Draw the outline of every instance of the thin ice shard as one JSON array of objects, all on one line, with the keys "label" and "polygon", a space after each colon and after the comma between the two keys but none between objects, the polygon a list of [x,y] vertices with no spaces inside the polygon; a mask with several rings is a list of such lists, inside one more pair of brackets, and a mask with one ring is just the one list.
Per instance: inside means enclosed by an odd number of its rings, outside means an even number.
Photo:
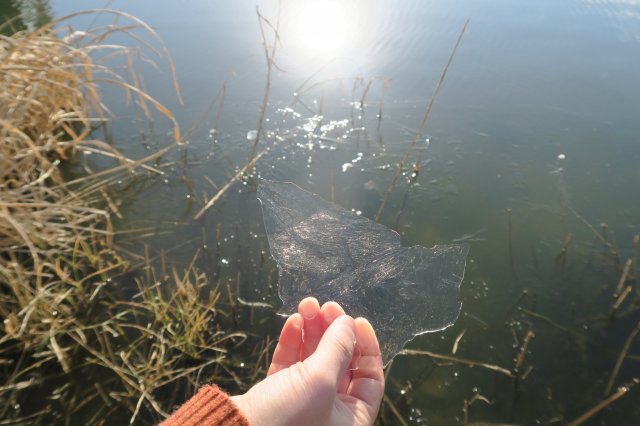
[{"label": "thin ice shard", "polygon": [[359,216],[304,190],[293,184],[261,180],[258,190],[258,197],[262,205],[263,217],[271,252],[279,267],[279,295],[283,302],[282,313],[291,314],[296,311],[298,302],[305,297],[314,296],[322,303],[332,300],[338,302],[350,315],[366,317],[373,325],[380,342],[384,363],[388,363],[411,339],[420,334],[445,329],[454,323],[460,313],[461,303],[458,299],[459,288],[463,278],[468,247],[464,244],[444,245],[427,248],[419,246],[401,247],[400,237],[396,232],[366,218]]}]

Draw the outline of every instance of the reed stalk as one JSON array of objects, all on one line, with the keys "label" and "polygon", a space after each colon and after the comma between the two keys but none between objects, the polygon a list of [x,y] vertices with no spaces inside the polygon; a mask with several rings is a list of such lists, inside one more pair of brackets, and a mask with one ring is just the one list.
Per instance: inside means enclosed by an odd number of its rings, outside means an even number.
[{"label": "reed stalk", "polygon": [[446,77],[447,73],[469,24],[470,19],[467,19],[456,41],[446,64],[439,78],[427,107],[413,139],[409,147],[405,152],[396,169],[389,185],[383,196],[383,199],[379,207],[375,216],[375,221],[379,222],[389,197],[394,188],[399,177],[413,149],[422,136],[424,128]]}]

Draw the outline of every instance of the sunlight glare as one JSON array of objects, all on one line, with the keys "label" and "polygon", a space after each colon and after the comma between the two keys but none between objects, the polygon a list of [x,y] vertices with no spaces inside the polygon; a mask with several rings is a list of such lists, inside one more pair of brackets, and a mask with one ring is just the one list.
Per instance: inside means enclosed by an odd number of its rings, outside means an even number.
[{"label": "sunlight glare", "polygon": [[310,49],[324,51],[335,51],[341,48],[345,44],[347,33],[347,24],[343,5],[339,1],[325,0],[316,0],[305,5],[301,11],[297,19],[297,32],[300,38],[299,40],[305,48]]}]

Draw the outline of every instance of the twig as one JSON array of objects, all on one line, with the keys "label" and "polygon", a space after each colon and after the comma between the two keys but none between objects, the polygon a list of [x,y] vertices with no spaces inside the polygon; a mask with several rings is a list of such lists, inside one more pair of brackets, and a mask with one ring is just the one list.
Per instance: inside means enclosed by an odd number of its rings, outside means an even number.
[{"label": "twig", "polygon": [[519,353],[515,364],[514,371],[516,374],[519,370],[519,369],[524,361],[526,354],[527,349],[529,344],[531,340],[536,335],[530,330],[529,330],[526,335],[522,346]]},{"label": "twig", "polygon": [[[271,25],[269,21],[260,13],[258,5],[256,8],[256,13],[258,18],[267,68],[267,72],[262,104],[261,105],[259,113],[259,117],[256,130],[256,137],[252,147],[251,153],[248,160],[248,164],[250,164],[254,158],[259,141],[263,131],[263,126],[265,114],[269,98],[271,83],[271,76],[273,67],[276,66],[274,62],[274,58],[276,54],[279,37],[278,29],[279,27],[279,16],[275,27]],[[267,42],[264,30],[264,22],[274,31],[274,39],[270,50]]]},{"label": "twig", "polygon": [[511,305],[507,311],[505,318],[508,318],[511,314],[514,309],[518,308],[523,299],[528,295],[529,290],[527,289],[523,289],[521,293],[518,297]]},{"label": "twig", "polygon": [[567,208],[588,228],[593,232],[597,239],[601,241],[605,246],[613,250],[614,249],[611,243],[599,232],[582,216],[574,209],[570,206],[567,205]]},{"label": "twig", "polygon": [[44,409],[35,413],[25,416],[17,418],[13,418],[0,420],[0,425],[4,426],[5,425],[9,425],[14,426],[20,424],[30,424],[41,423],[36,420],[39,416],[43,416],[51,413],[48,409]]},{"label": "twig", "polygon": [[199,219],[210,207],[214,205],[217,201],[232,185],[236,181],[242,177],[246,171],[250,169],[268,150],[267,148],[255,156],[228,181],[207,203],[195,216],[194,219]]},{"label": "twig", "polygon": [[32,377],[31,379],[24,381],[8,385],[2,386],[0,386],[0,393],[7,392],[5,391],[12,390],[10,391],[16,390],[20,390],[25,389],[35,384],[36,382]]},{"label": "twig", "polygon": [[525,371],[520,377],[522,380],[525,380],[531,372],[532,372],[534,367],[531,365],[529,365],[527,369]]},{"label": "twig", "polygon": [[[414,173],[408,185],[404,194],[400,208],[397,213],[393,229],[397,232],[399,232],[399,227],[401,219],[407,205],[409,193],[418,175],[415,171]],[[419,159],[416,163],[416,166],[414,166],[414,171],[417,166],[419,170]]]},{"label": "twig", "polygon": [[570,329],[564,326],[563,326],[547,317],[543,315],[526,309],[518,306],[518,310],[528,315],[545,321],[551,325],[559,329],[568,333],[572,333]]},{"label": "twig", "polygon": [[[194,217],[197,220],[228,190],[230,186],[246,172],[251,170],[259,158],[267,152],[268,148],[256,155],[256,150],[263,130],[263,126],[266,108],[268,103],[270,88],[272,67],[276,66],[273,60],[276,53],[276,48],[279,41],[278,27],[279,23],[279,16],[275,28],[260,12],[258,6],[256,6],[256,13],[258,17],[263,44],[264,51],[267,64],[267,75],[263,97],[258,120],[256,138],[252,146],[250,155],[248,160],[244,167],[233,176],[231,180],[224,185]],[[264,22],[274,31],[274,40],[270,51],[267,44],[266,37],[264,30]],[[225,90],[227,86],[222,86]]]},{"label": "twig", "polygon": [[470,19],[467,19],[460,33],[452,51],[444,68],[437,83],[427,108],[410,146],[405,153],[399,164],[385,193],[381,204],[375,216],[375,222],[379,221],[390,194],[395,186],[397,180],[401,173],[405,163],[406,163],[413,148],[421,137],[423,129],[430,114],[434,104],[438,96],[446,75],[469,24]]},{"label": "twig", "polygon": [[100,382],[94,382],[94,386],[97,391],[97,392],[104,402],[110,408],[113,404],[101,385]]},{"label": "twig", "polygon": [[470,400],[464,400],[463,415],[464,415],[463,422],[464,425],[469,425],[469,410],[471,405],[477,401],[482,401],[489,405],[493,405],[494,403],[484,396],[476,392]]},{"label": "twig", "polygon": [[382,123],[383,111],[384,103],[386,95],[390,86],[391,79],[386,77],[383,81],[383,92],[381,98],[379,102],[379,108],[377,124],[377,128],[378,132],[380,131],[381,121]]},{"label": "twig", "polygon": [[628,352],[631,345],[640,332],[640,320],[636,326],[631,332],[627,339],[619,356],[612,372],[605,391],[605,395],[608,395],[610,393],[616,378],[618,374],[624,360]]},{"label": "twig", "polygon": [[400,425],[404,426],[408,425],[399,412],[389,397],[385,393],[383,397],[383,398],[385,402],[391,410],[398,420]]},{"label": "twig", "polygon": [[596,238],[612,251],[615,254],[615,249],[611,243],[592,225],[578,212],[570,205],[567,192],[564,178],[564,174],[561,169],[559,176],[559,188],[563,202],[564,206],[594,234]]},{"label": "twig", "polygon": [[626,262],[624,268],[617,285],[616,289],[614,293],[614,298],[619,296],[621,292],[629,274],[631,267],[633,263],[633,259],[629,258]]},{"label": "twig", "polygon": [[631,285],[628,285],[620,295],[615,302],[612,308],[612,315],[619,308],[626,299],[628,295],[632,292],[632,288],[633,289]]},{"label": "twig", "polygon": [[134,424],[135,421],[143,402],[145,397],[144,394],[141,394],[136,404],[135,409],[131,418],[129,422],[130,425]]},{"label": "twig", "polygon": [[457,337],[454,342],[452,349],[452,354],[456,354],[458,347],[460,341],[466,332],[468,330],[465,328]]},{"label": "twig", "polygon": [[404,355],[427,356],[431,357],[431,358],[443,360],[456,363],[465,364],[473,367],[476,366],[481,367],[502,373],[510,377],[514,377],[512,372],[505,368],[495,365],[482,362],[455,357],[447,355],[434,353],[429,351],[418,350],[404,349],[397,355]]},{"label": "twig", "polygon": [[565,270],[567,255],[568,250],[570,243],[571,245],[572,238],[572,234],[570,233],[566,233],[564,238],[563,245],[561,251],[556,257],[556,262],[560,262],[561,266],[561,271],[564,272]]},{"label": "twig", "polygon": [[105,188],[100,188],[100,190],[99,190],[110,209],[118,218],[119,219],[123,219],[123,216],[119,210],[117,205],[104,189]]},{"label": "twig", "polygon": [[269,309],[273,310],[275,308],[271,304],[263,302],[256,302],[248,301],[240,297],[237,297],[236,299],[240,305],[252,307],[257,308]]},{"label": "twig", "polygon": [[469,424],[469,418],[468,420],[469,415],[468,410],[469,412],[469,404],[468,400],[465,399],[464,401],[463,410],[463,425],[466,426]]},{"label": "twig", "polygon": [[369,78],[369,80],[367,84],[359,102],[359,109],[364,112],[364,105],[366,97],[375,78]]},{"label": "twig", "polygon": [[600,411],[623,396],[627,393],[638,383],[638,379],[636,378],[629,384],[621,387],[613,394],[604,400],[600,402],[576,419],[570,422],[569,422],[567,426],[577,426],[583,423]]},{"label": "twig", "polygon": [[484,330],[488,330],[490,328],[489,324],[480,318],[475,315],[474,315],[469,312],[464,312],[464,315],[469,318],[473,320],[479,324]]}]

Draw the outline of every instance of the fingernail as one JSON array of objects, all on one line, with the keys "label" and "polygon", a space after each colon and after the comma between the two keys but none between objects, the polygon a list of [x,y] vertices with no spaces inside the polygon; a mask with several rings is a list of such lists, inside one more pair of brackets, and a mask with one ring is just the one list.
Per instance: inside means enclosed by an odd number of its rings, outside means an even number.
[{"label": "fingernail", "polygon": [[353,320],[353,318],[348,315],[345,314],[340,316],[334,321],[339,321],[341,324],[350,326]]},{"label": "fingernail", "polygon": [[368,325],[372,326],[370,322],[367,318],[363,317],[360,317],[356,318],[356,321],[363,321],[367,323]]},{"label": "fingernail", "polygon": [[302,328],[302,317],[298,314],[296,313],[292,315],[292,324],[297,328]]},{"label": "fingernail", "polygon": [[302,312],[299,312],[302,314],[303,318],[307,320],[311,320],[315,318],[317,316],[317,312],[313,309],[309,310],[310,309],[302,309]]}]

